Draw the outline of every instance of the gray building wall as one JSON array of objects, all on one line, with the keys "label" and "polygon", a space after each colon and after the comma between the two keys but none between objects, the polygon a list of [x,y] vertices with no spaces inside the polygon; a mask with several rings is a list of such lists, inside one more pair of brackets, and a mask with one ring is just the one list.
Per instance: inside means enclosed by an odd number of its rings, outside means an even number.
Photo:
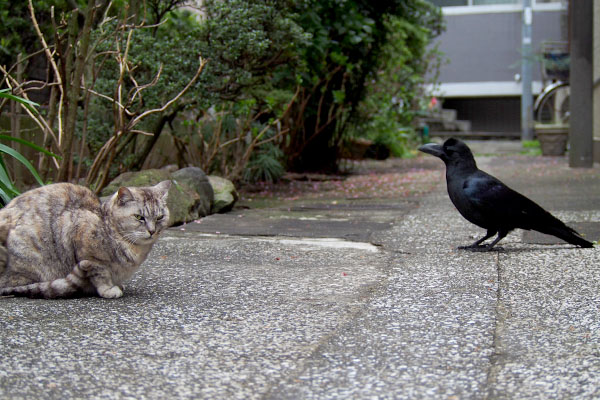
[{"label": "gray building wall", "polygon": [[519,57],[519,44],[521,35],[520,24],[520,15],[516,13],[509,13],[505,14],[496,14],[454,15],[445,17],[447,29],[439,38],[440,45],[439,49],[449,60],[449,64],[444,65],[440,72],[440,82],[444,83],[449,82],[503,81],[514,80],[515,73],[519,71],[518,63]]},{"label": "gray building wall", "polygon": [[600,1],[594,1],[593,32],[593,112],[594,145],[593,152],[595,162],[600,162]]},{"label": "gray building wall", "polygon": [[[438,81],[440,85],[435,92],[443,101],[443,107],[456,110],[458,119],[471,121],[471,128],[474,133],[491,133],[520,138],[520,103],[521,85],[514,77],[521,72],[521,46],[522,12],[516,5],[512,10],[493,12],[445,12],[446,30],[437,40],[438,48],[449,61],[441,67]],[[559,5],[551,10],[534,10],[532,24],[532,48],[534,52],[533,77],[533,91],[536,96],[542,88],[541,57],[541,44],[545,41],[568,41],[568,22],[566,9],[559,9]],[[454,11],[452,7],[448,7],[449,11]]]},{"label": "gray building wall", "polygon": [[[516,74],[520,73],[521,45],[521,22],[522,12],[501,12],[497,13],[457,15],[445,15],[447,29],[438,39],[439,49],[450,62],[441,67],[439,83],[480,82],[514,82]],[[567,40],[566,11],[535,11],[533,15],[532,34],[532,43],[534,51],[538,51],[543,40],[558,41]],[[541,81],[540,62],[534,62],[534,80]]]}]

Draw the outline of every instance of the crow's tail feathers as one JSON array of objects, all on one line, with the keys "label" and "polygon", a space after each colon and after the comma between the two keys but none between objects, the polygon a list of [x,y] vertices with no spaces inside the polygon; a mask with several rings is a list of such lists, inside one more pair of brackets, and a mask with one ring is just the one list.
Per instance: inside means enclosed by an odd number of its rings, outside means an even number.
[{"label": "crow's tail feathers", "polygon": [[562,226],[553,226],[540,230],[540,232],[552,235],[561,239],[571,244],[584,248],[593,248],[594,244],[581,237],[575,230],[561,223]]}]

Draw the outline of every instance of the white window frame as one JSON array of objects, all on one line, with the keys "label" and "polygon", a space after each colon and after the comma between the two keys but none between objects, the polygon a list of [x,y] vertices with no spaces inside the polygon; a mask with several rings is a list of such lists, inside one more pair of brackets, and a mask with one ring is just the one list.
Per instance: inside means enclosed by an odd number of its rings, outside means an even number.
[{"label": "white window frame", "polygon": [[[473,5],[473,0],[468,0],[468,5],[464,6],[453,6],[441,7],[443,15],[460,15],[473,14],[496,13],[519,12],[524,11],[521,2],[514,4],[503,4],[481,5]],[[532,7],[534,11],[557,11],[566,9],[567,7],[566,0],[549,3],[538,3],[536,0],[532,0]]]},{"label": "white window frame", "polygon": [[[521,82],[511,81],[484,81],[480,82],[451,82],[425,85],[425,88],[428,93],[441,98],[461,98],[484,97],[514,97],[521,96],[522,92],[522,86]],[[543,86],[541,81],[532,81],[532,93],[536,95],[540,94]]]}]

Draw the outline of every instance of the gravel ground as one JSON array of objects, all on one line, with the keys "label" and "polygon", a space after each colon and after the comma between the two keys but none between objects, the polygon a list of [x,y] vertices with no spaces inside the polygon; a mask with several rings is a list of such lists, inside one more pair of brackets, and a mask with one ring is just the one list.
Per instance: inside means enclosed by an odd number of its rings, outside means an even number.
[{"label": "gravel ground", "polygon": [[[278,187],[263,187],[247,193],[240,209],[169,230],[157,244],[148,260],[117,301],[93,298],[54,301],[13,298],[0,298],[0,398],[191,399],[275,399],[552,398],[600,398],[600,297],[599,250],[577,249],[563,243],[539,244],[540,238],[515,231],[501,242],[503,251],[472,253],[455,250],[484,233],[464,220],[448,201],[439,160],[422,159],[355,164],[353,176],[301,181]],[[564,159],[505,156],[480,158],[480,165],[574,226],[584,227],[589,240],[600,240],[600,169],[570,170]]]}]

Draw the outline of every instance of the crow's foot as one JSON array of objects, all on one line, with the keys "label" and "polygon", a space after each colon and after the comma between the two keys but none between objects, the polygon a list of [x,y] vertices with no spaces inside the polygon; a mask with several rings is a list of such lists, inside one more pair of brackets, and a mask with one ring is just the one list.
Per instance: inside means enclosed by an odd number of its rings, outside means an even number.
[{"label": "crow's foot", "polygon": [[505,250],[501,247],[496,247],[488,245],[471,245],[467,246],[459,246],[458,249],[461,250],[465,250],[475,252],[486,252],[494,250],[498,251],[502,251]]}]

